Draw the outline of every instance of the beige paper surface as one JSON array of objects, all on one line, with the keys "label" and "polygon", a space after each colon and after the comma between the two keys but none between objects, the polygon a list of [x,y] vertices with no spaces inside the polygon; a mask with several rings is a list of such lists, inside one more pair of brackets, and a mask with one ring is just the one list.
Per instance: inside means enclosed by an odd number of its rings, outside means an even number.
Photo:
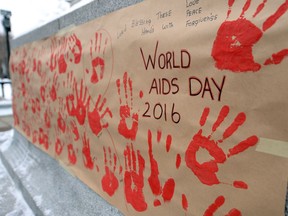
[{"label": "beige paper surface", "polygon": [[288,6],[286,1],[211,1],[207,0],[163,1],[147,1],[62,32],[45,40],[34,42],[13,50],[10,63],[13,85],[13,108],[16,128],[38,147],[59,161],[71,172],[113,205],[128,215],[283,215],[286,191],[288,163],[287,159],[255,151],[261,137],[288,142],[287,66]]}]

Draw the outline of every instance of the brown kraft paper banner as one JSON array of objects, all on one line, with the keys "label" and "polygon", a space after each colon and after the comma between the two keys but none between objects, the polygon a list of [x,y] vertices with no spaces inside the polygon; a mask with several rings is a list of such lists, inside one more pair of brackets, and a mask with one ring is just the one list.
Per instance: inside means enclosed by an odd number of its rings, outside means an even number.
[{"label": "brown kraft paper banner", "polygon": [[[126,215],[231,215],[283,215],[286,194],[288,162],[286,157],[255,151],[261,140],[278,140],[285,146],[288,141],[288,93],[287,89],[288,45],[288,1],[244,0],[222,0],[216,1],[202,0],[144,1],[144,2],[61,32],[49,38],[28,44],[13,50],[10,65],[13,84],[13,105],[15,128],[34,144],[56,159],[72,173]],[[273,148],[272,141],[268,147]]]}]

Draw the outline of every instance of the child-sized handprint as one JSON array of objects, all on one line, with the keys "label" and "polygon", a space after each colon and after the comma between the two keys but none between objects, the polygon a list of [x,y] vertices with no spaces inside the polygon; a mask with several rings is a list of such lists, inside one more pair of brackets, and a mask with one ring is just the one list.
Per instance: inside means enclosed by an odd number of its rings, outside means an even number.
[{"label": "child-sized handprint", "polygon": [[[105,170],[105,174],[101,180],[103,192],[104,190],[109,196],[113,196],[117,189],[118,189],[119,183],[117,178],[115,175],[117,164],[117,157],[115,153],[114,152],[112,157],[112,152],[110,147],[108,147],[108,154],[105,147],[103,147],[104,156]],[[119,170],[119,174],[121,170],[121,168],[120,167]],[[107,158],[108,156],[108,160]]]},{"label": "child-sized handprint", "polygon": [[133,148],[133,146],[131,143],[131,148],[128,144],[124,152],[125,162],[124,184],[124,191],[126,199],[127,202],[131,204],[136,211],[141,212],[146,210],[147,209],[147,205],[143,192],[144,182],[144,178],[143,174],[145,167],[145,161],[141,154],[139,150],[137,152],[137,156],[136,157],[136,153]]},{"label": "child-sized handprint", "polygon": [[59,97],[59,108],[57,122],[58,127],[61,132],[62,130],[62,133],[65,133],[66,127],[66,112],[65,114],[66,109],[66,105],[61,97],[60,99]]},{"label": "child-sized handprint", "polygon": [[[229,106],[223,106],[219,114],[217,119],[213,125],[211,135],[203,135],[201,129],[195,134],[189,144],[185,154],[185,159],[187,167],[192,171],[203,184],[210,185],[219,184],[220,182],[217,176],[218,168],[218,164],[222,164],[230,157],[245,151],[250,147],[255,146],[258,141],[258,137],[254,135],[240,142],[233,147],[229,149],[229,153],[225,154],[223,150],[219,145],[238,130],[239,127],[243,125],[246,119],[246,115],[242,112],[238,114],[229,127],[227,127],[223,134],[221,139],[217,140],[212,138],[213,133],[216,131],[221,124],[226,118],[229,113]],[[208,152],[214,159],[206,162],[200,163],[197,159],[197,154],[200,148],[207,150]],[[206,107],[203,111],[202,115],[200,119],[200,126],[203,127],[205,124],[210,111],[210,109]],[[243,188],[247,188],[247,186],[244,182],[238,181],[234,181],[234,187]]]},{"label": "child-sized handprint", "polygon": [[[214,202],[214,203],[209,206],[205,211],[203,215],[204,216],[213,216],[216,211],[224,204],[225,200],[226,199],[222,196],[218,196]],[[226,216],[240,216],[242,215],[240,211],[237,209],[234,208],[230,210]]]},{"label": "child-sized handprint", "polygon": [[[148,130],[148,150],[150,162],[151,171],[148,181],[153,194],[157,197],[160,196],[161,195],[163,199],[164,202],[170,201],[172,198],[174,194],[175,184],[174,178],[170,178],[165,181],[164,185],[161,184],[159,177],[159,172],[158,163],[155,159],[153,154],[152,143],[152,134],[150,130]],[[161,201],[157,198],[154,201],[154,206],[159,206],[161,205]],[[162,132],[158,130],[157,137],[157,142],[159,143],[161,139],[161,136]],[[166,145],[167,147],[167,143],[171,143],[171,137],[169,134],[166,139]]]},{"label": "child-sized handprint", "polygon": [[[106,103],[106,98],[103,99],[100,106],[100,102],[102,98],[101,94],[99,95],[94,108],[93,111],[89,111],[88,109],[88,119],[89,125],[92,131],[96,136],[101,132],[103,128],[107,128],[108,127],[108,123],[102,123],[102,120],[107,113],[112,119],[112,113],[109,108],[107,106],[105,110],[104,107]],[[88,104],[88,108],[89,110],[91,100],[89,100]]]},{"label": "child-sized handprint", "polygon": [[69,162],[73,165],[75,165],[77,161],[76,152],[75,152],[73,144],[68,144],[67,146],[68,154],[68,158]]},{"label": "child-sized handprint", "polygon": [[[216,67],[221,70],[229,70],[235,72],[246,72],[250,71],[255,72],[261,70],[261,64],[255,62],[253,54],[253,47],[262,37],[264,32],[265,32],[276,23],[281,16],[288,10],[288,1],[286,0],[279,6],[275,13],[269,16],[264,22],[261,29],[259,28],[249,20],[244,17],[245,13],[250,7],[251,0],[247,0],[243,7],[242,12],[239,18],[231,21],[227,20],[230,15],[234,0],[228,0],[229,7],[226,20],[223,22],[218,30],[214,43],[211,54],[215,61]],[[281,63],[285,56],[288,56],[288,49],[284,49],[281,51],[274,54],[264,62],[264,65]],[[262,10],[265,6],[267,0],[263,0],[263,2],[259,5],[254,13],[253,18],[255,18]]]},{"label": "child-sized handprint", "polygon": [[82,150],[84,166],[89,169],[92,170],[94,167],[94,163],[91,156],[90,143],[89,139],[87,137],[85,132],[84,131],[84,135],[82,139],[82,143],[83,145]]},{"label": "child-sized handprint", "polygon": [[123,76],[123,87],[124,91],[121,97],[121,88],[120,79],[117,79],[116,83],[118,91],[118,93],[120,101],[120,107],[119,111],[120,117],[120,121],[118,125],[118,132],[123,136],[128,139],[135,140],[138,129],[138,113],[133,111],[133,96],[132,81],[128,75],[126,71]]}]

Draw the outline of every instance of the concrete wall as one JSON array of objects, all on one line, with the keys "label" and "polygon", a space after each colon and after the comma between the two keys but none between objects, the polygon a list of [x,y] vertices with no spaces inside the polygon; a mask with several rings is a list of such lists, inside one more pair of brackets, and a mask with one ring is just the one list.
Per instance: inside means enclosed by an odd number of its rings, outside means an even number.
[{"label": "concrete wall", "polygon": [[69,26],[74,25],[79,25],[117,10],[143,1],[141,0],[94,0],[94,1],[76,10],[45,25],[26,34],[11,41],[11,47],[12,49],[27,43],[42,39],[50,36],[56,33],[60,30]]}]

